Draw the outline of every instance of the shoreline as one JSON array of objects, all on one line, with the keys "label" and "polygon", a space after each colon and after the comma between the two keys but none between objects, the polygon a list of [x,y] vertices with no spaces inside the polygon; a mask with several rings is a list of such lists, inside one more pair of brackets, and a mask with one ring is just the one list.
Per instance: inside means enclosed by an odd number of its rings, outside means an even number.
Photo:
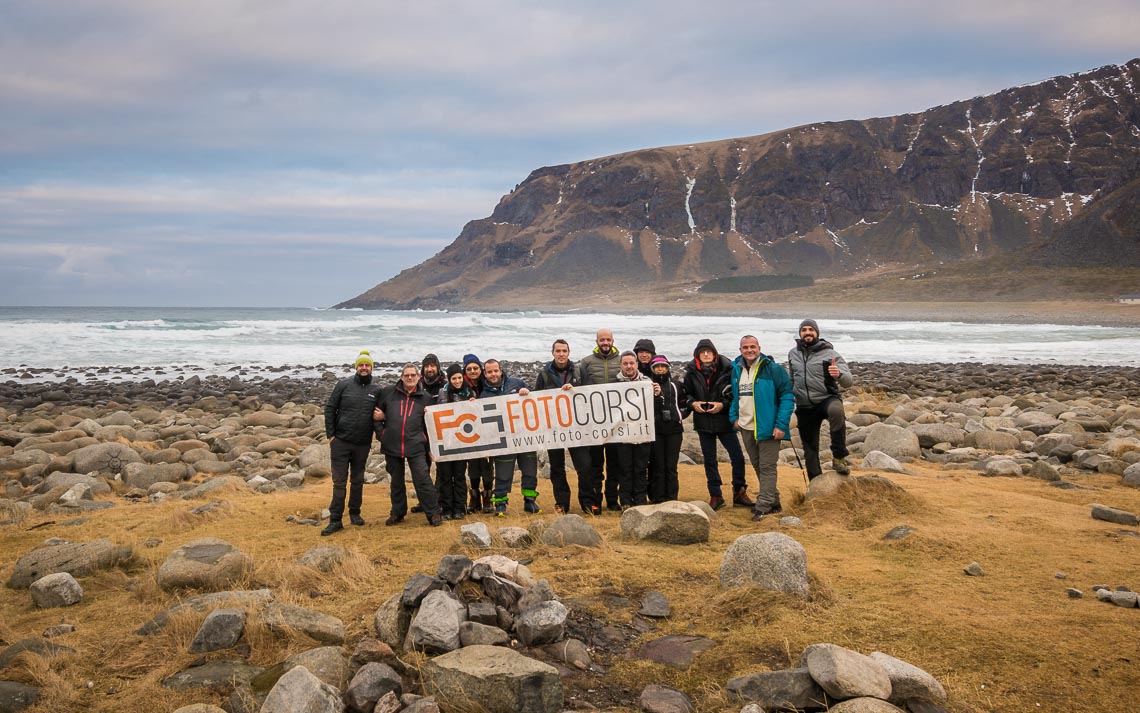
[{"label": "shoreline", "polygon": [[[704,314],[716,316],[801,319],[807,315],[819,320],[913,321],[918,322],[957,322],[975,324],[1050,324],[1074,326],[1140,327],[1140,306],[1106,301],[990,302],[808,302],[794,301],[777,304],[764,304],[765,293],[742,293],[735,296],[727,295],[712,297],[701,295],[670,302],[631,303],[609,302],[592,302],[569,311],[563,304],[552,305],[542,302],[488,305],[471,304],[466,311],[497,313],[528,311],[563,314],[588,313],[592,311],[625,315],[688,316]],[[742,300],[749,300],[749,304],[741,305]]]},{"label": "shoreline", "polygon": [[[337,381],[352,375],[351,365],[320,365],[320,375],[294,373],[306,367],[285,366],[263,371],[247,368],[224,375],[190,371],[174,374],[168,364],[166,378],[153,379],[143,367],[100,368],[98,378],[81,379],[76,372],[37,368],[38,375],[17,381],[9,377],[0,382],[0,407],[34,408],[42,404],[69,405],[89,405],[113,401],[124,404],[152,400],[188,406],[202,399],[222,400],[252,395],[279,406],[289,402],[322,404]],[[905,398],[935,395],[960,396],[967,391],[991,397],[1000,394],[1060,393],[1079,394],[1087,398],[1140,399],[1140,366],[1067,365],[1055,364],[993,364],[977,362],[940,363],[849,362],[857,382],[844,394],[875,393]],[[544,362],[518,362],[503,360],[504,372],[532,384]],[[402,362],[377,362],[374,373],[383,385],[393,385]],[[681,379],[684,365],[675,361],[672,371],[674,378]]]}]

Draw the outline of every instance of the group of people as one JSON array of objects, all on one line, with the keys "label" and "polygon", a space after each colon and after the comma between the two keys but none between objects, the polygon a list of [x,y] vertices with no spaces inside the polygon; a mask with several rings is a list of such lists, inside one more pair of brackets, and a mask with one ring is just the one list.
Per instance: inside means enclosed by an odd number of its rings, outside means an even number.
[{"label": "group of people", "polygon": [[[711,507],[718,510],[728,505],[718,467],[717,444],[723,445],[731,463],[731,501],[734,506],[751,508],[753,521],[781,510],[776,476],[780,442],[788,437],[793,409],[796,415],[809,479],[822,474],[819,450],[821,424],[828,422],[833,468],[842,475],[850,473],[841,390],[854,382],[849,368],[812,319],[804,319],[785,367],[761,352],[758,338],[748,334],[739,340],[739,356],[732,360],[720,353],[710,339],[699,340],[680,380],[672,378],[672,365],[649,338],[638,340],[631,351],[618,351],[611,329],[598,329],[595,348],[576,363],[570,359],[570,346],[563,338],[553,341],[550,361],[541,368],[533,386],[504,373],[501,362],[468,354],[444,372],[436,355],[403,366],[397,385],[382,387],[372,379],[373,361],[366,350],[355,359],[355,375],[337,382],[325,406],[326,435],[329,439],[333,488],[329,522],[322,536],[341,531],[346,502],[350,523],[360,526],[364,472],[374,435],[379,442],[391,477],[391,509],[385,525],[400,524],[409,512],[404,475],[409,471],[420,503],[409,510],[423,513],[432,527],[473,512],[506,516],[515,470],[520,472],[524,513],[538,513],[538,458],[535,452],[436,463],[436,480],[432,482],[424,409],[435,404],[608,383],[647,380],[652,382],[656,439],[642,443],[615,443],[547,450],[555,512],[569,513],[571,494],[566,468],[567,451],[577,475],[578,505],[589,514],[678,499],[678,466],[685,418],[691,416],[700,443]],[[750,498],[745,475],[745,451],[759,479],[757,499]]]}]

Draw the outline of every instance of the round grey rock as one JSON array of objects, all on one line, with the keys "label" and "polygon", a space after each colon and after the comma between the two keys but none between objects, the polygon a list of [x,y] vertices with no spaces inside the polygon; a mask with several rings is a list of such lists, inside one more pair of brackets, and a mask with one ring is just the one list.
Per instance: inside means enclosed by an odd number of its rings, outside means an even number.
[{"label": "round grey rock", "polygon": [[766,589],[778,591],[806,598],[809,592],[806,551],[800,544],[790,537],[781,533],[770,532],[744,535],[736,540],[728,549],[722,560],[719,571],[720,586],[724,588],[754,584]]},{"label": "round grey rock", "polygon": [[34,581],[29,588],[33,602],[38,608],[51,608],[71,606],[80,603],[83,597],[83,589],[71,574],[64,572],[51,574]]}]

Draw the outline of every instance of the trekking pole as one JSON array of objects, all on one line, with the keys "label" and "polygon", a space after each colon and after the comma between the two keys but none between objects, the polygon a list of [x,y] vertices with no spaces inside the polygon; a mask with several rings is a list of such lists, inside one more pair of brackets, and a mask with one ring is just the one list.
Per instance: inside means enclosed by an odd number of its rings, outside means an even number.
[{"label": "trekking pole", "polygon": [[810,487],[810,484],[802,463],[793,442],[789,438],[789,442],[792,446],[792,449],[797,461],[798,466],[805,481],[805,487]]}]

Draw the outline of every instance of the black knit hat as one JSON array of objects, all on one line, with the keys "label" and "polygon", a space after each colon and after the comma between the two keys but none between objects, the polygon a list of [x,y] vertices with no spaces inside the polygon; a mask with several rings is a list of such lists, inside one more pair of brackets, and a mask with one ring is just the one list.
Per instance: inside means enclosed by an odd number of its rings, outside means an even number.
[{"label": "black knit hat", "polygon": [[809,326],[813,328],[818,336],[820,332],[818,325],[816,321],[812,319],[804,319],[799,326],[799,331],[805,326]]},{"label": "black knit hat", "polygon": [[440,363],[438,358],[435,354],[429,353],[424,357],[422,361],[421,368],[428,366],[430,364],[434,364],[438,368],[440,367]]},{"label": "black knit hat", "polygon": [[450,381],[451,376],[458,374],[463,374],[464,371],[463,366],[457,363],[453,363],[447,368],[446,373],[447,377]]}]

